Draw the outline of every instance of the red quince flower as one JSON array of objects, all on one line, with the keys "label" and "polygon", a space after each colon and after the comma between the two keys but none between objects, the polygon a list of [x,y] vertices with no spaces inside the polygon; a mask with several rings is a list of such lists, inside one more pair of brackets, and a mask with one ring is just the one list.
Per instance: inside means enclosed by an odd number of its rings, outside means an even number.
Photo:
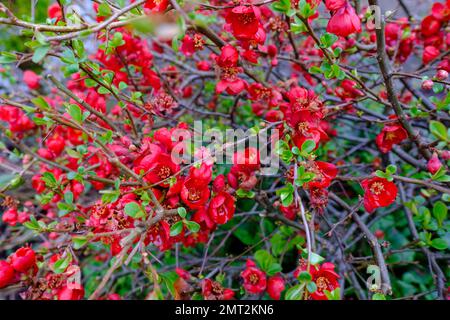
[{"label": "red quince flower", "polygon": [[23,75],[23,79],[26,85],[32,90],[36,90],[40,87],[40,83],[39,83],[41,78],[34,72],[30,70],[26,70]]},{"label": "red quince flower", "polygon": [[264,292],[266,288],[267,284],[267,280],[266,275],[264,272],[257,268],[254,262],[247,259],[246,268],[241,274],[242,279],[243,278],[244,282],[243,286],[248,293],[253,294],[258,294]]},{"label": "red quince flower", "polygon": [[15,277],[15,272],[13,267],[6,261],[0,260],[0,289],[5,287],[11,284]]},{"label": "red quince flower", "polygon": [[280,300],[281,294],[284,290],[285,288],[285,281],[281,276],[277,275],[269,278],[267,284],[267,292],[272,299],[276,300]]},{"label": "red quince flower", "polygon": [[440,51],[434,46],[428,46],[424,48],[422,59],[424,65],[425,65],[437,58],[440,54]]},{"label": "red quince flower", "polygon": [[235,211],[235,199],[229,194],[225,192],[219,192],[215,197],[211,199],[209,206],[208,213],[210,218],[217,224],[224,224],[228,222],[233,216]]},{"label": "red quince flower", "polygon": [[78,283],[68,283],[62,287],[58,292],[57,296],[58,300],[79,300],[83,299],[84,295],[84,289],[82,285]]},{"label": "red quince flower", "polygon": [[406,130],[398,122],[393,124],[389,124],[385,125],[381,132],[377,136],[375,141],[378,147],[382,153],[387,153],[392,149],[393,145],[398,144],[404,140],[408,137]]},{"label": "red quince flower", "polygon": [[333,15],[329,21],[327,26],[326,31],[334,34],[338,36],[346,37],[352,34],[361,32],[361,22],[353,7],[347,3],[347,4],[336,11]]},{"label": "red quince flower", "polygon": [[436,153],[434,153],[431,159],[428,161],[427,166],[429,172],[434,175],[435,173],[439,171],[439,170],[442,166],[442,164],[439,159]]},{"label": "red quince flower", "polygon": [[347,2],[347,0],[325,0],[325,4],[328,10],[331,11],[335,11],[345,6]]},{"label": "red quince flower", "polygon": [[203,181],[205,180],[199,179],[190,178],[186,179],[182,187],[180,195],[184,203],[191,209],[199,209],[203,208],[209,199],[210,195],[210,191],[208,185]]},{"label": "red quince flower", "polygon": [[362,181],[361,184],[364,190],[364,206],[367,212],[371,213],[376,209],[380,207],[385,207],[391,205],[395,200],[397,196],[398,191],[396,185],[386,179],[378,177],[373,177]]},{"label": "red quince flower", "polygon": [[202,294],[205,300],[230,300],[234,297],[234,293],[231,289],[223,288],[223,286],[219,283],[210,279],[204,279],[201,284],[202,292]]},{"label": "red quince flower", "polygon": [[235,8],[229,9],[225,18],[227,23],[230,24],[233,35],[238,39],[252,39],[258,31],[259,27],[259,22],[260,12],[258,7],[250,6],[236,6]]},{"label": "red quince flower", "polygon": [[7,224],[11,226],[15,226],[17,224],[18,220],[18,212],[16,207],[11,207],[4,211],[3,215],[2,216],[2,221]]},{"label": "red quince flower", "polygon": [[15,253],[13,253],[10,257],[11,264],[14,269],[19,272],[25,273],[36,265],[36,258],[35,253],[31,248],[27,247],[23,247],[18,249]]},{"label": "red quince flower", "polygon": [[145,8],[152,10],[154,12],[162,12],[167,9],[167,8],[169,4],[169,0],[147,0],[144,5],[144,9]]},{"label": "red quince flower", "polygon": [[326,262],[321,265],[317,267],[318,266],[313,266],[310,271],[312,277],[312,281],[314,281],[316,285],[317,289],[314,293],[311,294],[311,298],[314,300],[328,300],[325,294],[325,290],[331,292],[338,288],[339,284],[338,279],[340,278],[338,274],[334,271],[335,267],[333,263]]}]

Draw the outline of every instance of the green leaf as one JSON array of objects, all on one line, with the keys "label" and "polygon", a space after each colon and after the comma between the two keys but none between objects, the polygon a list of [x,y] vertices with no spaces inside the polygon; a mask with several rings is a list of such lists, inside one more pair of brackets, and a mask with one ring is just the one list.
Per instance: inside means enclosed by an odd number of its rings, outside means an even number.
[{"label": "green leaf", "polygon": [[193,221],[185,221],[185,224],[189,231],[194,232],[192,233],[197,233],[200,229],[200,225],[197,223]]},{"label": "green leaf", "polygon": [[301,300],[303,296],[304,288],[305,285],[303,284],[300,284],[296,285],[287,290],[285,297],[286,300]]},{"label": "green leaf", "polygon": [[74,236],[72,239],[73,244],[73,248],[76,250],[77,250],[84,246],[88,241],[89,240],[85,237],[83,236]]},{"label": "green leaf", "polygon": [[125,214],[126,214],[131,217],[137,219],[145,216],[145,214],[141,207],[138,203],[134,202],[130,202],[125,205],[125,209],[124,210]]},{"label": "green leaf", "polygon": [[65,202],[69,204],[73,204],[73,193],[70,191],[68,191],[64,193],[64,198]]},{"label": "green leaf", "polygon": [[304,282],[307,283],[312,281],[312,277],[310,273],[306,271],[302,271],[304,272],[301,272],[297,278],[300,282]]},{"label": "green leaf", "polygon": [[70,115],[76,122],[81,123],[82,123],[82,113],[81,109],[78,105],[74,104],[70,104],[67,108],[67,110]]},{"label": "green leaf", "polygon": [[438,250],[446,250],[448,246],[446,241],[445,240],[440,238],[437,238],[432,240],[430,245],[434,248]]},{"label": "green leaf", "polygon": [[443,222],[447,220],[448,209],[446,205],[441,201],[436,201],[433,207],[433,215],[436,219],[440,228],[441,226],[442,228]]},{"label": "green leaf", "polygon": [[30,217],[30,221],[23,223],[23,225],[27,228],[31,230],[37,231],[41,229],[40,225],[34,216],[35,215],[31,215]]},{"label": "green leaf", "polygon": [[307,289],[309,293],[314,293],[317,289],[316,283],[312,281],[306,284],[306,289]]},{"label": "green leaf", "polygon": [[181,233],[183,229],[183,221],[180,220],[171,226],[170,231],[170,236],[175,236]]},{"label": "green leaf", "polygon": [[386,296],[383,294],[379,293],[375,293],[372,297],[372,300],[386,300]]},{"label": "green leaf", "polygon": [[338,39],[339,38],[335,35],[330,33],[326,33],[322,35],[320,39],[321,45],[324,48],[328,48],[332,46]]},{"label": "green leaf", "polygon": [[179,207],[177,210],[178,213],[181,218],[185,218],[187,214],[186,209],[183,207]]},{"label": "green leaf", "polygon": [[305,156],[309,155],[316,147],[316,145],[315,141],[311,140],[308,140],[304,141],[301,147],[301,154]]},{"label": "green leaf", "polygon": [[38,63],[44,59],[50,49],[50,46],[46,45],[44,46],[43,46],[36,48],[32,57],[32,61],[35,63]]},{"label": "green leaf", "polygon": [[45,111],[47,111],[51,110],[51,108],[47,102],[43,97],[39,96],[39,97],[32,99],[31,102],[37,107]]},{"label": "green leaf", "polygon": [[17,61],[17,57],[15,54],[8,52],[0,52],[0,64],[5,64],[14,63]]},{"label": "green leaf", "polygon": [[448,136],[446,126],[440,122],[439,121],[431,120],[430,123],[429,128],[431,133],[437,138],[441,140],[446,141],[448,140]]},{"label": "green leaf", "polygon": [[259,250],[255,253],[254,257],[256,262],[260,268],[270,276],[274,275],[277,273],[282,271],[282,267],[281,266],[276,260],[268,251],[264,250]]},{"label": "green leaf", "polygon": [[58,186],[58,183],[53,173],[49,172],[44,172],[41,178],[44,182],[48,188],[54,188]]},{"label": "green leaf", "polygon": [[63,273],[67,268],[72,260],[72,256],[69,254],[64,258],[60,259],[53,264],[52,267],[54,273],[59,274]]},{"label": "green leaf", "polygon": [[300,0],[298,7],[299,9],[299,13],[302,17],[306,19],[310,17],[315,14],[315,9],[313,9],[309,3],[305,0]]}]

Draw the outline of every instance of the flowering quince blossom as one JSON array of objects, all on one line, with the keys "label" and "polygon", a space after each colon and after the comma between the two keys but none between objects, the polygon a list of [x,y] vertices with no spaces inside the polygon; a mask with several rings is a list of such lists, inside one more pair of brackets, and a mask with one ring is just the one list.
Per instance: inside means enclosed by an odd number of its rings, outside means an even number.
[{"label": "flowering quince blossom", "polygon": [[353,7],[347,2],[341,7],[337,7],[341,4],[337,3],[333,4],[329,3],[329,8],[329,10],[333,10],[331,8],[337,8],[336,10],[329,21],[327,27],[327,31],[334,34],[338,36],[346,37],[352,34],[361,32],[361,22]]},{"label": "flowering quince blossom", "polygon": [[234,47],[230,45],[225,45],[221,50],[220,56],[216,58],[216,62],[219,69],[219,74],[220,80],[217,84],[216,91],[218,93],[225,91],[231,95],[236,95],[243,91],[246,88],[247,84],[246,82],[237,76],[237,75],[243,71],[242,67],[238,67],[238,61],[239,57],[238,52]]},{"label": "flowering quince blossom", "polygon": [[[11,299],[40,300],[126,300],[130,299],[221,300],[270,299],[274,300],[403,299],[410,295],[422,299],[448,299],[447,267],[442,257],[447,254],[448,169],[450,157],[448,124],[450,49],[450,1],[421,1],[419,10],[405,2],[403,10],[371,20],[370,7],[347,0],[242,0],[176,1],[162,0],[96,1],[89,7],[54,1],[35,1],[36,17],[23,13],[13,0],[1,5],[0,31],[5,35],[0,60],[1,89],[0,106],[0,297],[5,291]],[[359,285],[351,270],[363,270],[369,260],[379,267],[381,283],[368,289]],[[423,250],[398,264],[390,263],[394,253],[419,244]],[[385,12],[389,9],[383,1],[370,1]],[[364,211],[372,216],[360,218]]]},{"label": "flowering quince blossom", "polygon": [[265,273],[256,267],[256,265],[252,260],[247,260],[246,264],[246,268],[241,274],[242,279],[243,277],[244,282],[243,286],[248,293],[253,294],[260,294],[266,290],[267,282],[267,278]]},{"label": "flowering quince blossom", "polygon": [[383,178],[375,177],[374,178],[366,179],[361,182],[361,184],[364,190],[364,207],[368,213],[372,213],[376,209],[380,207],[385,207],[390,205],[395,202],[397,195],[398,190],[395,184]]}]

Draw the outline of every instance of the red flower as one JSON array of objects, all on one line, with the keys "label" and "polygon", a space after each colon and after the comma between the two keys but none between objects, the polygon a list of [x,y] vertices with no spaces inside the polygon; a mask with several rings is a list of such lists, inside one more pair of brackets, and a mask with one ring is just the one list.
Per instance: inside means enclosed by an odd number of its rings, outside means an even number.
[{"label": "red flower", "polygon": [[393,145],[398,144],[404,140],[408,137],[406,130],[398,122],[393,124],[385,125],[381,132],[377,136],[375,141],[378,147],[382,153],[387,153],[392,149]]},{"label": "red flower", "polygon": [[308,171],[314,173],[315,175],[314,179],[307,184],[307,188],[325,188],[330,185],[332,180],[337,176],[338,170],[334,164],[320,161],[312,162],[308,168]]},{"label": "red flower", "polygon": [[442,25],[441,22],[432,15],[429,15],[422,20],[421,27],[420,29],[422,33],[425,37],[429,37],[439,32],[440,29]]},{"label": "red flower", "polygon": [[268,279],[267,286],[267,292],[272,299],[276,300],[280,300],[280,297],[283,290],[284,292],[285,286],[285,282],[283,278],[281,276],[277,275],[278,276],[273,276]]},{"label": "red flower", "polygon": [[230,24],[232,31],[233,35],[237,38],[242,40],[247,39],[252,39],[258,31],[259,27],[259,20],[260,13],[258,7],[248,6],[238,6],[228,10],[226,17],[226,22]]},{"label": "red flower", "polygon": [[67,283],[67,285],[63,286],[58,292],[57,296],[58,300],[81,300],[84,296],[84,289],[82,285],[77,283]]},{"label": "red flower", "polygon": [[210,191],[207,184],[203,180],[199,179],[190,178],[186,179],[182,187],[180,195],[183,201],[189,208],[194,209],[200,209],[204,207],[210,196]]},{"label": "red flower", "polygon": [[220,93],[224,91],[231,95],[236,95],[243,91],[246,88],[247,84],[244,80],[240,79],[237,75],[242,72],[242,68],[238,67],[238,58],[239,60],[238,52],[232,45],[226,45],[222,47],[220,56],[216,58],[216,62],[220,70],[220,80],[217,84],[216,88],[216,92]]},{"label": "red flower", "polygon": [[422,58],[423,62],[425,65],[437,58],[440,54],[440,52],[436,47],[432,46],[428,46],[424,49]]},{"label": "red flower", "polygon": [[260,156],[259,151],[255,148],[250,147],[252,148],[246,148],[245,150],[236,152],[233,156],[233,165],[237,167],[240,171],[255,171],[259,169],[260,167]]},{"label": "red flower", "polygon": [[202,294],[205,300],[230,300],[234,297],[234,293],[231,289],[223,288],[223,286],[219,283],[215,281],[208,279],[204,279],[201,284],[202,290]]},{"label": "red flower", "polygon": [[39,84],[40,78],[35,72],[34,72],[30,70],[26,70],[23,75],[23,79],[26,85],[32,90],[37,90],[40,86],[40,82]]},{"label": "red flower", "polygon": [[228,222],[233,216],[235,211],[235,199],[229,194],[225,192],[220,192],[210,201],[208,212],[209,216],[215,223],[220,224],[224,224]]},{"label": "red flower", "polygon": [[317,266],[311,268],[310,272],[313,280],[315,282],[317,289],[315,292],[310,295],[313,300],[328,300],[324,292],[326,290],[330,292],[334,291],[339,285],[338,279],[340,278],[338,274],[334,271],[335,267],[333,263],[325,262],[321,266],[317,267]]},{"label": "red flower", "polygon": [[266,275],[264,272],[257,268],[254,262],[247,259],[246,268],[241,274],[242,279],[243,278],[244,282],[243,286],[248,293],[253,294],[258,294],[262,292],[266,289],[267,284],[267,280]]},{"label": "red flower", "polygon": [[439,159],[436,153],[434,153],[431,159],[428,161],[427,166],[429,172],[434,175],[435,173],[439,171],[439,170],[442,166],[442,164]]},{"label": "red flower", "polygon": [[346,37],[353,33],[357,33],[361,32],[361,23],[360,19],[356,13],[352,6],[347,3],[347,4],[336,11],[329,21],[327,27],[326,31],[334,34],[338,36]]},{"label": "red flower", "polygon": [[179,165],[175,164],[171,159],[171,155],[164,153],[160,147],[154,144],[148,144],[143,156],[137,158],[134,163],[134,171],[139,174],[143,174],[144,181],[145,180],[151,184],[158,183],[162,186],[165,187],[169,186],[169,181],[164,181],[168,178],[172,176],[177,173],[180,169]]},{"label": "red flower", "polygon": [[48,7],[48,16],[52,19],[56,19],[56,23],[57,22],[62,18],[62,10],[59,4],[58,3],[54,3]]},{"label": "red flower", "polygon": [[36,265],[36,258],[35,253],[31,248],[27,247],[22,247],[17,250],[10,258],[11,264],[14,269],[19,272],[25,273]]},{"label": "red flower", "polygon": [[333,11],[337,10],[341,8],[347,4],[347,0],[325,0],[325,4],[327,8],[329,11]]},{"label": "red flower", "polygon": [[9,285],[13,280],[15,275],[14,269],[8,262],[0,260],[0,289],[5,287]]},{"label": "red flower", "polygon": [[10,208],[4,211],[2,218],[2,220],[5,224],[6,223],[11,226],[15,226],[17,224],[18,218],[18,213],[17,208],[13,207]]},{"label": "red flower", "polygon": [[381,207],[385,207],[391,205],[396,200],[398,190],[395,184],[383,178],[373,177],[362,181],[361,184],[364,190],[364,206],[367,212],[371,213],[377,208]]},{"label": "red flower", "polygon": [[167,8],[169,4],[169,0],[147,0],[144,5],[144,9],[145,8],[152,10],[154,12],[162,12],[167,9]]}]

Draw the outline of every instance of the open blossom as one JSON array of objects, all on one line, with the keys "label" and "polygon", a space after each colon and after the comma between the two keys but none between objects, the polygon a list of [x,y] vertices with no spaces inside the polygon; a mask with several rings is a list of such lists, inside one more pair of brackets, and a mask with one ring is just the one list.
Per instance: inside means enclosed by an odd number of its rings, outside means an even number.
[{"label": "open blossom", "polygon": [[428,46],[426,47],[425,47],[422,58],[423,63],[426,64],[427,64],[437,58],[440,54],[440,52],[436,47],[432,46]]},{"label": "open blossom", "polygon": [[217,83],[216,90],[217,93],[221,93],[224,91],[231,95],[236,95],[243,91],[246,88],[247,84],[245,81],[238,77],[238,74],[242,72],[242,68],[238,66],[238,61],[239,57],[238,52],[232,45],[226,45],[222,47],[220,56],[216,58],[216,62],[218,66],[220,75],[220,81]]},{"label": "open blossom", "polygon": [[81,300],[84,296],[84,289],[82,285],[78,283],[67,283],[66,285],[61,288],[58,292],[57,296],[58,300]]},{"label": "open blossom", "polygon": [[352,34],[361,32],[361,23],[360,19],[351,5],[347,3],[347,4],[342,7],[335,12],[330,19],[327,26],[327,32],[333,33],[338,36],[346,37]]},{"label": "open blossom", "polygon": [[380,207],[385,207],[390,205],[395,202],[397,195],[398,190],[395,184],[391,182],[386,179],[378,177],[373,177],[362,181],[361,184],[364,190],[364,206],[367,212],[371,213],[376,209]]},{"label": "open blossom", "polygon": [[401,124],[397,123],[393,123],[391,124],[386,124],[382,130],[377,136],[375,141],[378,147],[382,153],[386,153],[390,151],[394,145],[398,144],[404,140],[409,136],[406,131]]},{"label": "open blossom", "polygon": [[231,30],[234,36],[239,39],[249,39],[253,38],[258,31],[260,26],[259,21],[260,12],[258,7],[252,6],[236,6],[236,7],[229,9],[226,16],[226,22],[231,25]]},{"label": "open blossom", "polygon": [[255,263],[251,260],[247,260],[246,264],[246,268],[241,274],[242,279],[243,277],[244,282],[243,286],[246,291],[251,294],[258,294],[264,292],[266,289],[267,283],[267,279],[266,275],[263,271],[256,267]]},{"label": "open blossom", "polygon": [[312,281],[316,284],[317,290],[311,294],[311,299],[316,300],[328,300],[325,294],[325,291],[333,292],[337,287],[338,289],[339,285],[338,279],[340,278],[338,274],[334,271],[335,267],[333,263],[326,262],[318,266],[313,266],[310,271],[312,277]]},{"label": "open blossom", "polygon": [[225,288],[219,283],[210,279],[204,279],[201,284],[202,290],[202,294],[205,300],[230,300],[234,297],[234,293],[231,289]]},{"label": "open blossom", "polygon": [[169,0],[147,0],[144,5],[144,9],[145,8],[152,10],[154,12],[162,12],[167,9],[167,8],[169,4]]},{"label": "open blossom", "polygon": [[14,278],[15,274],[14,268],[6,261],[0,260],[0,289],[5,287],[11,284]]},{"label": "open blossom", "polygon": [[209,206],[208,213],[210,217],[215,223],[220,224],[224,224],[228,222],[233,216],[235,211],[235,200],[231,195],[226,192],[220,192],[211,199]]}]

